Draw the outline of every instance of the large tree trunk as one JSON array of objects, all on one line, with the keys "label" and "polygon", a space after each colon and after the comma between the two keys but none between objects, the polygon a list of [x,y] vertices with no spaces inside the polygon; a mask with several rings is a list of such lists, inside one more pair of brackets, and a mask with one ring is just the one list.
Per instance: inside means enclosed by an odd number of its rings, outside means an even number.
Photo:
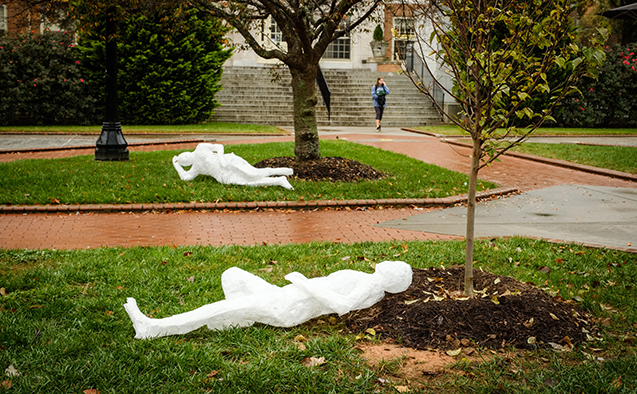
[{"label": "large tree trunk", "polygon": [[480,162],[481,152],[481,141],[477,139],[473,139],[473,145],[471,167],[469,176],[468,195],[467,220],[466,233],[466,249],[465,272],[464,294],[473,297],[473,263],[474,241],[475,212],[476,210],[476,197],[477,179]]},{"label": "large tree trunk", "polygon": [[317,160],[321,158],[319,143],[319,138],[316,119],[316,111],[317,97],[316,80],[317,66],[308,66],[302,70],[290,69],[292,80],[294,111],[295,153],[296,160],[303,161]]}]

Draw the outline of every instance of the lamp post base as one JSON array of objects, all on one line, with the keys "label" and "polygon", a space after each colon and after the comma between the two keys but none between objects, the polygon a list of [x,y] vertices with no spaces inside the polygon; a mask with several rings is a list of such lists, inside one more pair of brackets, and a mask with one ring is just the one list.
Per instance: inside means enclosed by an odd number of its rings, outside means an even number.
[{"label": "lamp post base", "polygon": [[129,161],[129,152],[127,148],[127,143],[121,131],[121,126],[119,122],[104,122],[102,128],[101,134],[96,143],[95,156],[95,161]]}]

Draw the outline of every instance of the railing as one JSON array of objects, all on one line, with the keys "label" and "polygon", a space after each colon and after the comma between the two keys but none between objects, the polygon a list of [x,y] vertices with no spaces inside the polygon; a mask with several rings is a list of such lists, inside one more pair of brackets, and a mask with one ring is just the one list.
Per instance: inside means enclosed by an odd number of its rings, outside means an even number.
[{"label": "railing", "polygon": [[405,59],[405,64],[408,71],[416,81],[420,80],[423,85],[422,89],[426,89],[431,92],[431,97],[438,105],[437,107],[443,108],[444,100],[444,92],[436,81],[427,67],[424,63],[420,56],[416,54],[412,47],[406,50]]}]

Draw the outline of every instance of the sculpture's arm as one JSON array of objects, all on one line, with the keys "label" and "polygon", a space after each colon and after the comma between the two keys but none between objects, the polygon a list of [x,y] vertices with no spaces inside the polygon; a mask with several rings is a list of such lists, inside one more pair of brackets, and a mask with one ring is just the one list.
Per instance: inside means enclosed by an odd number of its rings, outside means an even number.
[{"label": "sculpture's arm", "polygon": [[178,163],[178,156],[174,156],[173,159],[173,164],[180,177],[183,181],[188,181],[192,180],[198,175],[192,168],[188,171],[184,170],[182,166]]},{"label": "sculpture's arm", "polygon": [[[303,289],[314,297],[318,301],[340,315],[346,314],[352,310],[367,306],[370,296],[375,291],[370,291],[369,284],[361,283],[356,287],[347,295],[337,293],[326,287],[320,283],[309,279],[297,272],[293,272],[285,276],[285,279],[289,281],[296,286]],[[380,299],[374,299],[373,303],[377,302]]]}]

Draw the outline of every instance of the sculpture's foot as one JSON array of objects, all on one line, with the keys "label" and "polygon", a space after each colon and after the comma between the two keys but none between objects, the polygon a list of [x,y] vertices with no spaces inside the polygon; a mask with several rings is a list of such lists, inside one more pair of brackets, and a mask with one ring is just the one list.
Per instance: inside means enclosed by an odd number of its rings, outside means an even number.
[{"label": "sculpture's foot", "polygon": [[146,316],[140,311],[134,298],[127,298],[127,302],[124,307],[128,314],[133,324],[136,333],[135,338],[140,339],[146,339],[158,336],[158,327],[154,327],[152,320]]},{"label": "sculpture's foot", "polygon": [[293,186],[290,184],[286,177],[277,177],[280,186],[290,190],[294,190]]}]

